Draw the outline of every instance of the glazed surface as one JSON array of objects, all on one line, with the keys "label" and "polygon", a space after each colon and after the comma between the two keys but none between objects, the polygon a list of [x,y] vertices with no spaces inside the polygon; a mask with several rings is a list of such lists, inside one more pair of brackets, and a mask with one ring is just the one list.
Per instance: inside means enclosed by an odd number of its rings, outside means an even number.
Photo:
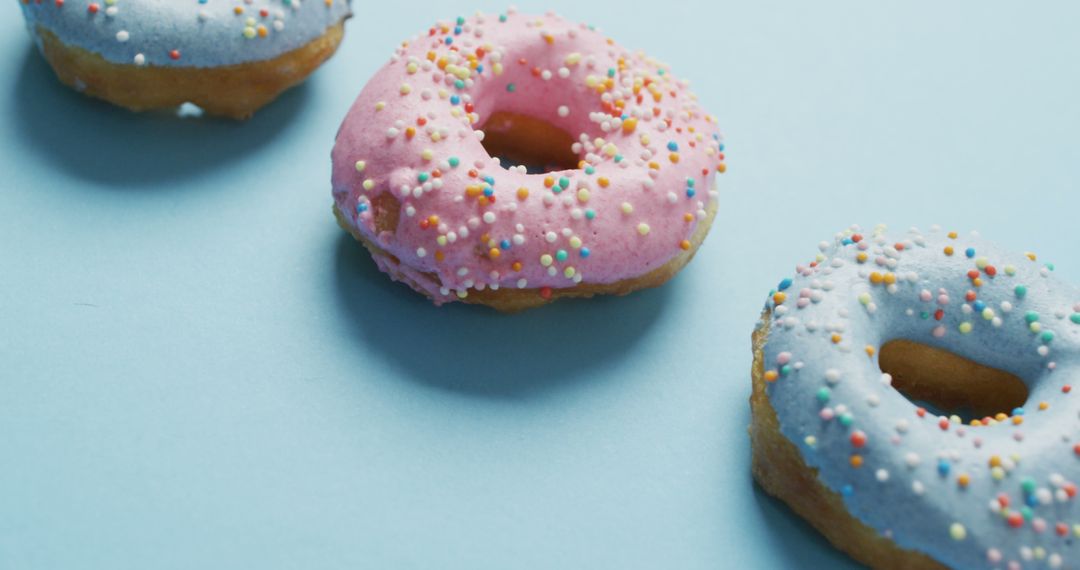
[{"label": "glazed surface", "polygon": [[[771,292],[766,308],[771,320],[763,355],[767,393],[785,436],[797,446],[805,463],[819,470],[819,480],[841,496],[852,515],[896,542],[901,548],[918,551],[952,567],[1069,567],[1077,564],[1075,541],[1080,534],[1080,511],[1075,507],[1076,481],[1080,473],[1080,446],[1076,442],[1080,406],[1071,388],[1080,378],[1080,289],[1054,278],[1052,266],[1031,253],[1010,253],[976,235],[934,230],[890,235],[881,227],[864,233],[855,227],[820,245],[820,254]],[[1019,377],[1029,388],[1029,400],[1020,408],[963,423],[957,416],[940,417],[911,401],[891,386],[891,377],[878,367],[880,347],[898,338],[938,348]]]},{"label": "glazed surface", "polygon": [[325,33],[327,29],[350,15],[349,0],[19,0],[29,31],[36,39],[38,26],[53,33],[63,42],[99,54],[112,63],[161,66],[214,67],[271,59],[303,46]]},{"label": "glazed surface", "polygon": [[[554,15],[533,16],[511,12],[502,15],[478,16],[439,23],[401,47],[361,92],[340,129],[333,153],[333,190],[336,207],[359,233],[401,261],[397,268],[415,288],[440,303],[466,297],[469,290],[506,287],[545,290],[573,287],[581,283],[611,283],[649,273],[688,248],[697,223],[707,218],[717,173],[724,170],[723,144],[714,119],[700,108],[686,82],[676,79],[667,66],[640,53],[629,52],[589,26],[572,23]],[[580,168],[546,173],[528,173],[522,166],[505,168],[485,150],[482,141],[484,123],[495,113],[538,118],[572,135]],[[398,221],[394,228],[376,226],[391,207]],[[376,258],[384,270],[394,261]]]}]

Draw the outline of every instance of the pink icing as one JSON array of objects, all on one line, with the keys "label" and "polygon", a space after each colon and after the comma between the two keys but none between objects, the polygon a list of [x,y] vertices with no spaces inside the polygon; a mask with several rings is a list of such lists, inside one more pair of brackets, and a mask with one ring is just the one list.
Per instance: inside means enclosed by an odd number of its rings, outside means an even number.
[{"label": "pink icing", "polygon": [[[696,227],[713,206],[715,174],[724,171],[723,143],[714,118],[704,113],[684,81],[676,80],[667,66],[640,53],[628,52],[596,31],[549,14],[537,17],[512,12],[499,17],[479,16],[438,25],[399,48],[389,62],[365,86],[343,122],[332,154],[334,199],[346,222],[402,262],[397,268],[389,259],[376,259],[381,269],[432,297],[437,304],[466,296],[469,289],[508,287],[536,289],[572,287],[580,283],[609,283],[646,274],[684,251]],[[510,112],[541,119],[578,137],[574,148],[583,168],[537,175],[502,166],[482,147],[480,126],[494,112]],[[390,192],[401,202],[397,231],[376,234],[371,200]]]}]

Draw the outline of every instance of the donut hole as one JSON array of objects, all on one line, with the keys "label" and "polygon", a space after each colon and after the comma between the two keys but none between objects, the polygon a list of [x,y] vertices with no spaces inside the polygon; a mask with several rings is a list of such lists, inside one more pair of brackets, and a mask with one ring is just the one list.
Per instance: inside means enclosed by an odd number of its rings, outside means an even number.
[{"label": "donut hole", "polygon": [[504,168],[521,165],[525,166],[529,173],[536,174],[577,169],[580,159],[572,150],[575,140],[569,133],[544,120],[516,113],[499,111],[492,114],[480,129],[485,133],[481,143],[490,156],[498,158]]},{"label": "donut hole", "polygon": [[882,371],[892,375],[892,386],[910,401],[931,413],[944,416],[958,415],[965,423],[992,417],[1000,413],[1010,414],[1015,408],[1022,407],[1029,397],[1029,390],[1026,384],[1016,375],[975,362],[943,349],[899,338],[884,344],[879,352],[879,365]]}]

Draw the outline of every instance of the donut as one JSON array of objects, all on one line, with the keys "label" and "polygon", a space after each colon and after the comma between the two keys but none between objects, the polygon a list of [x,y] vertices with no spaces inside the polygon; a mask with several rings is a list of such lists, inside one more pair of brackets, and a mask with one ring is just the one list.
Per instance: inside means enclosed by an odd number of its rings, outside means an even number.
[{"label": "donut", "polygon": [[663,284],[689,261],[705,237],[716,211],[716,175],[725,170],[723,142],[714,117],[704,112],[686,83],[672,75],[668,66],[641,53],[629,52],[590,26],[575,24],[553,14],[534,16],[511,11],[498,15],[480,15],[437,23],[395,51],[388,63],[365,85],[341,125],[332,154],[334,211],[340,225],[367,248],[382,271],[439,304],[461,301],[513,313],[563,298],[626,293]]},{"label": "donut", "polygon": [[762,489],[782,500],[845,553],[874,568],[986,568],[1077,567],[1080,512],[1076,496],[1080,476],[1079,401],[1071,392],[1080,375],[1080,289],[1053,276],[1054,266],[1031,253],[1012,253],[974,234],[961,235],[936,228],[890,236],[882,226],[866,233],[854,227],[819,245],[820,253],[772,290],[753,336],[752,473]]},{"label": "donut", "polygon": [[177,108],[189,102],[209,114],[241,119],[248,117],[290,87],[301,82],[334,53],[342,38],[344,20],[351,16],[347,0],[19,0],[31,36],[61,82],[81,92],[135,111]]}]

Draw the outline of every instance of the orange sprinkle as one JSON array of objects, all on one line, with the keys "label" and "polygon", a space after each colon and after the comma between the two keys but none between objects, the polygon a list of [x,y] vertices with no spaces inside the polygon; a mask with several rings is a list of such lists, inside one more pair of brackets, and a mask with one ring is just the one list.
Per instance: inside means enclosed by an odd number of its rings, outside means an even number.
[{"label": "orange sprinkle", "polygon": [[950,239],[956,239],[958,236],[957,232],[953,231],[947,234]]},{"label": "orange sprinkle", "polygon": [[529,190],[526,187],[522,187],[517,190],[517,196],[520,200],[524,200],[528,198],[529,194]]},{"label": "orange sprinkle", "polygon": [[764,373],[764,380],[767,382],[773,382],[777,380],[779,375],[777,371],[773,370],[769,370]]},{"label": "orange sprinkle", "polygon": [[520,272],[522,269],[522,263],[519,261],[515,261],[511,266],[512,270],[516,272]]},{"label": "orange sprinkle", "polygon": [[875,285],[883,283],[884,278],[881,273],[875,271],[875,272],[870,273],[869,278],[870,282]]},{"label": "orange sprinkle", "polygon": [[600,177],[597,182],[599,186],[603,188],[607,188],[609,186],[610,182],[608,178],[604,177]]},{"label": "orange sprinkle", "polygon": [[775,304],[779,305],[784,303],[787,297],[785,293],[781,292],[778,292],[773,295],[773,300]]},{"label": "orange sprinkle", "polygon": [[873,357],[876,352],[876,348],[870,345],[865,346],[865,351],[869,357]]},{"label": "orange sprinkle", "polygon": [[945,246],[944,251],[945,255],[950,256],[954,255],[954,248],[951,246]]},{"label": "orange sprinkle", "polygon": [[839,344],[842,340],[842,336],[838,333],[833,333],[830,338],[833,343],[835,344]]},{"label": "orange sprinkle", "polygon": [[865,263],[868,259],[868,254],[865,252],[859,252],[856,257],[856,260],[860,263]]},{"label": "orange sprinkle", "polygon": [[491,259],[498,259],[501,255],[501,253],[499,249],[494,247],[489,250],[488,254]]},{"label": "orange sprinkle", "polygon": [[554,186],[555,182],[554,178],[550,176],[546,176],[548,177],[545,177],[544,182],[545,187],[550,188]]},{"label": "orange sprinkle", "polygon": [[863,464],[863,459],[861,455],[855,455],[850,456],[850,463],[851,467],[856,469],[860,468]]},{"label": "orange sprinkle", "polygon": [[691,242],[687,240],[682,240],[680,244],[681,249],[685,250],[689,250],[691,246]]},{"label": "orange sprinkle", "polygon": [[887,272],[884,276],[884,280],[885,284],[890,285],[896,283],[897,279],[895,274],[891,272]]},{"label": "orange sprinkle", "polygon": [[965,473],[958,476],[957,480],[958,486],[965,488],[969,485],[970,481],[970,476]]}]

